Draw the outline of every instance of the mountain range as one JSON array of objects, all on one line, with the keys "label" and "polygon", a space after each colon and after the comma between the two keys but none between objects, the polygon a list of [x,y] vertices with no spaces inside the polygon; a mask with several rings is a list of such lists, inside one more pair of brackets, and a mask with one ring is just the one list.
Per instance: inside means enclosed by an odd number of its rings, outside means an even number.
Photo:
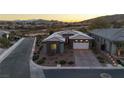
[{"label": "mountain range", "polygon": [[85,23],[90,23],[98,19],[101,19],[106,21],[110,23],[115,22],[124,22],[124,14],[117,14],[115,15],[109,15],[98,17],[95,18],[82,21],[80,22]]}]

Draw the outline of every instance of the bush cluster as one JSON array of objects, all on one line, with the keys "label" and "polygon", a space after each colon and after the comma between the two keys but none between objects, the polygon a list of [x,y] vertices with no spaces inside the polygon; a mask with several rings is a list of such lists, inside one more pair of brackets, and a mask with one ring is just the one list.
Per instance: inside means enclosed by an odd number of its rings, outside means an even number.
[{"label": "bush cluster", "polygon": [[72,61],[66,62],[65,60],[61,60],[59,61],[55,61],[56,64],[60,64],[63,65],[67,63],[70,65],[73,65],[75,63]]},{"label": "bush cluster", "polygon": [[34,54],[33,58],[33,62],[34,61],[39,59],[39,55],[38,54]]},{"label": "bush cluster", "polygon": [[46,57],[41,57],[43,58],[39,60],[38,59],[37,64],[41,64],[45,63]]}]

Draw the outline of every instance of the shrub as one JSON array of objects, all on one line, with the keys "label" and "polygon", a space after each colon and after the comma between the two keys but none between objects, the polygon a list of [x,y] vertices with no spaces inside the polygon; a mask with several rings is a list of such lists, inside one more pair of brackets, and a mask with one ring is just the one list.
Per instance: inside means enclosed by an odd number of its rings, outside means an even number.
[{"label": "shrub", "polygon": [[44,62],[46,61],[41,59],[37,61],[37,64],[41,64],[46,63]]},{"label": "shrub", "polygon": [[44,45],[40,45],[39,51],[40,50],[42,50],[43,46]]},{"label": "shrub", "polygon": [[96,57],[100,60],[104,60],[104,58],[100,56]]},{"label": "shrub", "polygon": [[122,66],[124,66],[124,63],[121,63]]},{"label": "shrub", "polygon": [[69,62],[67,63],[71,65],[75,63],[73,61],[69,61]]},{"label": "shrub", "polygon": [[60,64],[62,65],[66,63],[66,61],[64,60],[60,60],[59,63]]},{"label": "shrub", "polygon": [[36,51],[35,53],[34,51],[34,55],[37,55]]},{"label": "shrub", "polygon": [[118,62],[116,63],[121,64],[121,61],[119,60],[116,61]]},{"label": "shrub", "polygon": [[38,60],[39,59],[39,55],[35,54],[33,57],[33,61]]},{"label": "shrub", "polygon": [[117,60],[117,63],[123,66],[124,66],[124,63],[119,60]]},{"label": "shrub", "polygon": [[100,63],[105,63],[105,61],[104,60],[100,60]]},{"label": "shrub", "polygon": [[4,38],[0,38],[0,41],[1,47],[6,48],[8,48],[10,45],[11,44],[9,40],[8,39],[3,37]]},{"label": "shrub", "polygon": [[56,64],[58,64],[58,61],[55,61]]},{"label": "shrub", "polygon": [[106,63],[105,59],[103,57],[99,56],[97,57],[100,63]]},{"label": "shrub", "polygon": [[46,57],[41,58],[44,60],[46,60]]}]

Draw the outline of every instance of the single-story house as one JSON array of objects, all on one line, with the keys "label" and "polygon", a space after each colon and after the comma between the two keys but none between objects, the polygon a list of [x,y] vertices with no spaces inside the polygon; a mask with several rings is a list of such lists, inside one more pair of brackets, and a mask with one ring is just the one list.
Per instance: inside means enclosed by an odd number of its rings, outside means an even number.
[{"label": "single-story house", "polygon": [[4,37],[8,38],[10,33],[10,32],[2,30],[0,30],[0,37]]},{"label": "single-story house", "polygon": [[111,54],[112,55],[116,56],[117,57],[124,57],[124,28],[115,28],[117,29],[113,28],[108,28],[110,29],[99,29],[93,30],[88,33],[90,33],[89,35],[95,39],[96,46],[94,47],[96,47]]},{"label": "single-story house", "polygon": [[89,46],[90,39],[91,41],[93,38],[81,32],[73,30],[64,30],[66,31],[62,31],[56,32],[49,36],[43,40],[43,47],[44,53],[49,53],[47,54],[52,53],[52,54],[55,53],[63,53],[66,45],[69,46],[71,46],[71,48],[76,49],[89,49],[90,44]]}]

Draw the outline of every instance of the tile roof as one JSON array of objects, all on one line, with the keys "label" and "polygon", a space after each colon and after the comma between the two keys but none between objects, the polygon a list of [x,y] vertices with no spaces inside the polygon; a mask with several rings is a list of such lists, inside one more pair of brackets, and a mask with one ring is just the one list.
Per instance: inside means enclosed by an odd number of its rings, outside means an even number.
[{"label": "tile roof", "polygon": [[87,36],[89,35],[81,34],[77,34],[73,36],[68,37],[70,38],[68,39],[92,39],[94,38]]},{"label": "tile roof", "polygon": [[96,29],[89,32],[90,33],[92,33],[93,34],[101,37],[107,39],[111,41],[124,41],[124,28],[117,28],[119,29],[115,28],[112,28],[108,29]]},{"label": "tile roof", "polygon": [[65,40],[61,35],[57,34],[55,34],[55,33],[51,35],[44,39],[43,42],[52,41],[56,41],[65,42]]},{"label": "tile roof", "polygon": [[43,42],[52,41],[56,41],[65,42],[65,38],[61,35],[66,34],[72,34],[74,35],[70,36],[70,39],[93,39],[91,37],[81,32],[73,30],[64,30],[66,31],[62,31],[56,32],[44,39]]}]

